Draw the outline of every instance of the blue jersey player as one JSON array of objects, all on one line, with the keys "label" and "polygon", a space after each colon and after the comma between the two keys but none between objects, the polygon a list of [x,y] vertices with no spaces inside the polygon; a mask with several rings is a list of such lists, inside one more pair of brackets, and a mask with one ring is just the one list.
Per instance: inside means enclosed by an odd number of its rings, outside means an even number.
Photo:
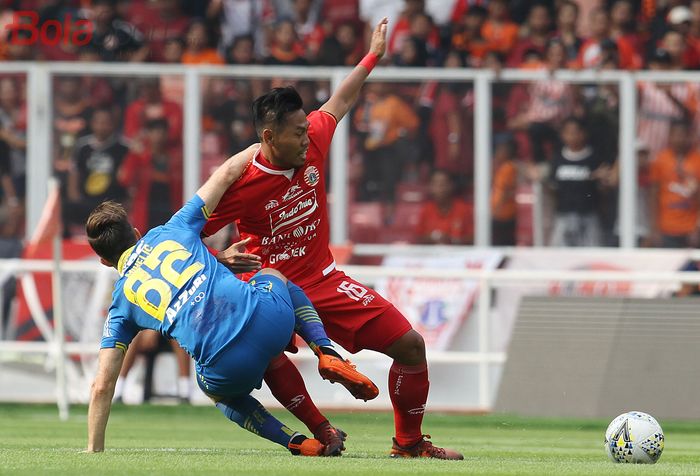
[{"label": "blue jersey player", "polygon": [[271,415],[249,393],[260,386],[268,362],[284,350],[295,330],[319,356],[319,371],[324,378],[342,383],[358,398],[370,399],[378,395],[376,386],[335,352],[313,307],[301,290],[276,270],[263,269],[248,283],[243,282],[211,255],[199,237],[210,211],[215,208],[224,192],[242,173],[254,151],[252,147],[226,161],[198,191],[196,195],[164,225],[155,228],[142,237],[129,223],[124,207],[113,202],[102,203],[91,213],[86,225],[89,243],[105,265],[115,267],[119,273],[102,338],[97,375],[93,384],[88,414],[88,452],[104,451],[105,432],[115,385],[127,347],[141,329],[152,329],[175,341],[196,360],[197,380],[200,387],[229,419],[252,432],[288,448],[292,453],[312,456],[339,455],[344,448],[342,444],[330,447],[291,430]]}]

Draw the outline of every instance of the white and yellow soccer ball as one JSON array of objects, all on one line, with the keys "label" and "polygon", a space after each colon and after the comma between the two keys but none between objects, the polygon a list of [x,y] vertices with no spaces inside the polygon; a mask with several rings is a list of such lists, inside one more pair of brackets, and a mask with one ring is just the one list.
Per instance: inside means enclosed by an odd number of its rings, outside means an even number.
[{"label": "white and yellow soccer ball", "polygon": [[651,415],[636,411],[632,411],[620,415],[613,420],[608,427],[605,434],[605,450],[611,461],[618,463],[633,463],[652,464],[657,462],[664,450],[664,436],[661,426]]}]

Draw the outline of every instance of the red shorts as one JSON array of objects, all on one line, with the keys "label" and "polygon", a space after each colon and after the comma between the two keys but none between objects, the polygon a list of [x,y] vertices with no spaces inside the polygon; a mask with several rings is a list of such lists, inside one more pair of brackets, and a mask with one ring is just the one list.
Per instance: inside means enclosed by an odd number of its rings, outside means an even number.
[{"label": "red shorts", "polygon": [[324,324],[328,336],[353,354],[365,348],[381,352],[412,328],[408,320],[389,302],[373,290],[364,286],[341,271],[335,270],[319,282],[303,289],[315,307]]}]

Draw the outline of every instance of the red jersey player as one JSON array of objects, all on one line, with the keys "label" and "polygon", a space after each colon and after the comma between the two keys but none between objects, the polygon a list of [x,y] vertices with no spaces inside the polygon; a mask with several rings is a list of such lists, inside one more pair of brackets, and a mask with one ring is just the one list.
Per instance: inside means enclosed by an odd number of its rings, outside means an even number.
[{"label": "red jersey player", "polygon": [[[396,433],[391,451],[392,457],[430,457],[442,459],[464,459],[459,452],[434,446],[422,432],[421,427],[429,385],[424,341],[400,312],[381,296],[337,269],[329,245],[329,228],[325,186],[325,176],[329,146],[336,126],[353,105],[365,80],[385,50],[387,20],[383,19],[373,32],[369,52],[320,109],[305,115],[301,98],[292,87],[278,88],[254,100],[253,115],[261,147],[238,180],[229,188],[204,228],[204,235],[213,234],[227,224],[235,221],[249,253],[242,253],[238,245],[219,253],[216,257],[236,271],[256,271],[260,266],[278,269],[305,291],[322,320],[330,337],[351,352],[368,349],[383,353],[393,359],[388,386],[394,411]],[[298,371],[287,357],[283,355],[272,361],[264,378],[276,398],[310,428],[322,442],[338,433],[320,413],[311,400]]]}]

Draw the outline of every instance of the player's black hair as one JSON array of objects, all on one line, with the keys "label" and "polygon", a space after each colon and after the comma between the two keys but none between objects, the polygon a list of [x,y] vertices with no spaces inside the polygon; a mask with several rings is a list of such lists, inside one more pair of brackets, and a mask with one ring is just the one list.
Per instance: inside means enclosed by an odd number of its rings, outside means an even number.
[{"label": "player's black hair", "polygon": [[126,211],[122,205],[113,201],[105,201],[96,207],[89,216],[86,223],[86,232],[90,246],[100,257],[116,266],[123,252],[137,242],[136,235],[128,219]]},{"label": "player's black hair", "polygon": [[273,126],[274,127],[281,125],[286,115],[304,108],[302,99],[294,87],[288,86],[275,88],[254,100],[252,107],[254,125],[259,137],[262,138],[262,132],[265,127]]},{"label": "player's black hair", "polygon": [[585,122],[581,119],[575,116],[569,116],[562,121],[561,126],[561,130],[563,130],[566,125],[570,124],[574,124],[585,133],[589,133]]}]

